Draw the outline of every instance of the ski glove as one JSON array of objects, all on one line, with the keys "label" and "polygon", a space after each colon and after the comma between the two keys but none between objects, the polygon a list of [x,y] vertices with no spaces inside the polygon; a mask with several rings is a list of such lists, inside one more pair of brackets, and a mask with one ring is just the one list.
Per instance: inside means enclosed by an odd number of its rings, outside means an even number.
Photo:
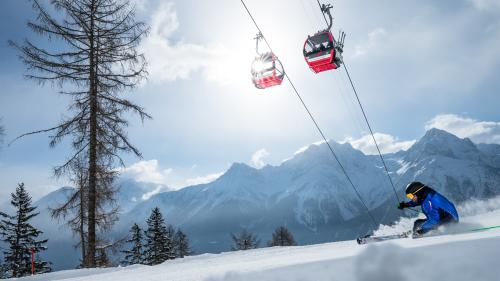
[{"label": "ski glove", "polygon": [[408,207],[407,203],[403,201],[401,201],[398,206],[397,208],[402,210],[403,209]]}]

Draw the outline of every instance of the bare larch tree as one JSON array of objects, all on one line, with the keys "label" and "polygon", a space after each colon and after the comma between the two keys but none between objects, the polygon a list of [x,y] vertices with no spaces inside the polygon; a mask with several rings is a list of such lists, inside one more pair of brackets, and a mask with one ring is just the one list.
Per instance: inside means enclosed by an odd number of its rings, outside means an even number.
[{"label": "bare larch tree", "polygon": [[87,227],[86,256],[85,266],[96,267],[96,235],[99,217],[98,207],[108,198],[113,198],[113,173],[117,164],[124,165],[120,155],[124,152],[130,152],[140,157],[140,151],[129,142],[125,130],[128,124],[124,114],[131,112],[138,114],[142,120],[150,117],[141,107],[122,97],[125,92],[136,85],[147,76],[145,57],[137,51],[140,40],[147,34],[148,28],[144,23],[136,21],[134,9],[127,0],[50,0],[51,4],[59,14],[54,16],[36,0],[31,0],[34,9],[38,15],[36,21],[28,22],[29,29],[52,40],[62,40],[64,48],[54,43],[52,49],[38,47],[28,39],[23,44],[9,43],[20,51],[22,60],[28,68],[27,77],[42,83],[51,82],[61,88],[60,94],[71,96],[73,101],[69,107],[70,116],[65,116],[57,126],[47,129],[28,133],[21,136],[46,132],[52,132],[50,145],[54,146],[67,136],[71,137],[74,152],[65,163],[55,169],[56,176],[71,174],[72,166],[82,156],[86,161],[87,176],[85,205]]}]

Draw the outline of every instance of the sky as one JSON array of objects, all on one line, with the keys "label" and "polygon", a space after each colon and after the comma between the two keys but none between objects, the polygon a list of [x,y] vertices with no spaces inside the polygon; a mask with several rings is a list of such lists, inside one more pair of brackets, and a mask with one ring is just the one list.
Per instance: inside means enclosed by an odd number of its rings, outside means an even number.
[{"label": "sky", "polygon": [[[202,1],[188,0],[180,1],[134,0],[138,19],[150,25],[150,35],[142,41],[139,47],[148,60],[149,77],[136,88],[122,94],[146,109],[153,118],[142,123],[136,116],[129,116],[130,124],[128,134],[133,144],[141,150],[143,159],[124,154],[125,167],[120,168],[124,175],[140,181],[164,184],[176,189],[216,179],[236,161],[258,168],[268,165],[278,165],[298,150],[322,139],[288,83],[264,90],[255,89],[250,80],[250,66],[255,54],[255,27],[239,1],[224,0]],[[334,35],[341,29],[346,32],[344,59],[383,152],[392,152],[408,148],[430,128],[436,127],[479,142],[500,144],[500,78],[500,2],[496,0],[408,0],[404,1],[388,0],[371,1],[353,0],[333,1]],[[19,182],[24,182],[35,199],[68,183],[66,178],[53,178],[51,169],[64,161],[72,153],[67,140],[50,149],[48,135],[44,134],[26,137],[8,145],[11,140],[25,132],[51,127],[68,114],[69,99],[58,94],[58,86],[38,84],[23,77],[27,71],[7,41],[22,42],[25,37],[49,48],[64,48],[64,44],[57,41],[51,42],[31,32],[25,23],[36,18],[29,1],[3,0],[0,5],[0,121],[7,131],[0,149],[0,201],[4,201]],[[347,141],[368,155],[376,152],[343,68],[315,75],[309,70],[301,53],[305,38],[326,27],[315,0],[246,0],[247,5],[288,74],[327,137],[340,142]]]}]

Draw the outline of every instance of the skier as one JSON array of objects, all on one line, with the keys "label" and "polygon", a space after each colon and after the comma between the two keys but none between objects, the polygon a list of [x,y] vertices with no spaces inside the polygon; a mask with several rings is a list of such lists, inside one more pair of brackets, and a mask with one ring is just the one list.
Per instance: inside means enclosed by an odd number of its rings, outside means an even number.
[{"label": "skier", "polygon": [[414,237],[419,237],[431,230],[445,224],[454,222],[455,223],[459,221],[459,217],[454,205],[445,197],[431,188],[420,182],[411,182],[406,188],[406,196],[411,200],[407,202],[400,202],[398,208],[403,209],[409,207],[421,206],[422,211],[426,215],[427,219],[418,219],[414,222],[413,233]]}]

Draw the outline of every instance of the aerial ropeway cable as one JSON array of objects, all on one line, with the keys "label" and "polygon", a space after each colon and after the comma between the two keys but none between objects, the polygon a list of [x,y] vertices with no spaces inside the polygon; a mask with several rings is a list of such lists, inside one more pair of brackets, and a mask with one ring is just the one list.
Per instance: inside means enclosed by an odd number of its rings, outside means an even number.
[{"label": "aerial ropeway cable", "polygon": [[[285,71],[283,71],[284,77],[286,77],[292,88],[317,129],[324,141],[332,155],[338,164],[350,185],[356,194],[362,205],[365,209],[367,214],[369,217],[372,224],[374,230],[378,227],[378,223],[373,216],[370,210],[364,201],[356,187],[336,154],[328,141],[325,136],[319,125],[305,103],[289,76]],[[265,42],[271,53],[273,52],[271,47],[251,13],[245,3],[244,0],[240,0],[247,13],[259,32],[258,36]]]},{"label": "aerial ropeway cable", "polygon": [[[346,73],[355,96],[362,113],[365,121],[369,130],[379,156],[381,160],[386,174],[388,178],[397,201],[398,203],[400,200],[396,190],[395,186],[389,172],[387,166],[375,137],[369,121],[366,114],[355,87],[347,68],[345,62],[342,57],[342,53],[344,45],[345,37],[345,32],[339,32],[340,41],[336,42],[331,34],[331,30],[333,18],[330,11],[332,7],[330,4],[325,5],[320,3],[319,0],[316,0],[321,11],[328,28],[322,32],[327,32],[331,37],[333,41],[333,46],[337,46],[336,53],[340,53],[338,63],[335,63],[337,67],[331,68],[326,67],[326,70],[338,68],[342,63],[344,65],[344,69]],[[335,58],[332,58],[332,65],[335,61]],[[321,31],[316,34],[321,36]],[[305,55],[305,48],[304,53]]]}]

